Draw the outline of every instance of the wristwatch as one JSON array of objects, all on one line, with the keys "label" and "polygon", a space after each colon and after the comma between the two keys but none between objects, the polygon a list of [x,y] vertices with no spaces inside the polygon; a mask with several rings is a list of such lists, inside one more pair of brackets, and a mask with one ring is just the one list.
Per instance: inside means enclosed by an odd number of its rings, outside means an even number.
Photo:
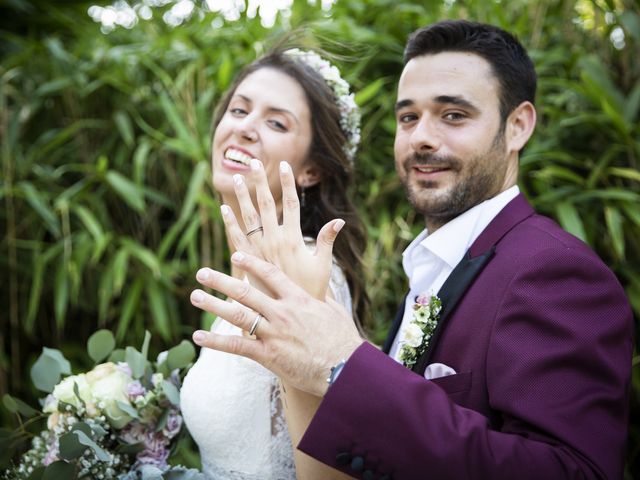
[{"label": "wristwatch", "polygon": [[341,372],[345,365],[346,361],[346,360],[343,359],[337,364],[332,367],[331,366],[329,377],[327,378],[327,382],[329,387],[334,384]]}]

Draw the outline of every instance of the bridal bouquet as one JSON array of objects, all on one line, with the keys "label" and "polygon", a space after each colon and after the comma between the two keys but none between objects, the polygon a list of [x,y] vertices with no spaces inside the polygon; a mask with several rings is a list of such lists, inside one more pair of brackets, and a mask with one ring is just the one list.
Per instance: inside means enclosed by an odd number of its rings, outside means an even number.
[{"label": "bridal bouquet", "polygon": [[[88,372],[71,375],[70,365],[59,350],[45,348],[31,370],[31,377],[37,389],[50,393],[42,401],[41,414],[20,400],[7,395],[3,398],[4,406],[17,415],[38,418],[38,414],[47,418],[46,428],[32,439],[31,447],[22,457],[20,463],[4,473],[3,478],[12,480],[65,479],[172,480],[199,480],[205,478],[195,470],[167,465],[167,460],[182,428],[182,418],[179,405],[179,390],[182,380],[195,355],[194,347],[186,341],[162,354],[153,362],[147,359],[150,336],[147,331],[141,350],[130,347],[114,350],[115,340],[109,330],[101,330],[92,335],[88,343],[88,353],[97,365]],[[25,427],[30,420],[22,424],[16,438],[28,434]]]}]

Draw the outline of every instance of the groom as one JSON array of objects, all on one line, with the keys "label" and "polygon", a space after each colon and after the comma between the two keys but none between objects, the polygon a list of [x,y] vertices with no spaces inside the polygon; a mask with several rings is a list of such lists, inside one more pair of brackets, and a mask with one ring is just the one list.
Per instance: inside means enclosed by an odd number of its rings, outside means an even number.
[{"label": "groom", "polygon": [[[272,265],[238,252],[231,258],[236,265],[258,277],[275,292],[272,298],[220,273],[208,270],[209,280],[201,282],[239,301],[219,308],[203,302],[197,304],[248,330],[258,311],[264,316],[256,333],[258,340],[195,332],[195,343],[252,358],[299,388],[325,397],[298,448],[319,460],[359,479],[514,479],[622,478],[623,471],[632,347],[632,314],[622,289],[611,271],[585,245],[533,210],[517,188],[518,156],[534,130],[536,74],[526,51],[512,35],[493,26],[461,21],[444,21],[416,31],[408,40],[396,106],[395,164],[411,204],[424,216],[426,228],[403,253],[403,264],[411,285],[382,352],[360,338],[347,314],[334,304],[313,300]],[[442,302],[435,331],[425,333],[413,304],[436,293]]]}]

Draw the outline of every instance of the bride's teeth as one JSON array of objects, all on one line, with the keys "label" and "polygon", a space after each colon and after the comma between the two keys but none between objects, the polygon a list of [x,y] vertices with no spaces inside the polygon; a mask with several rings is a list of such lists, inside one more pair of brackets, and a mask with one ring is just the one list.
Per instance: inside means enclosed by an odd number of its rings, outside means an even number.
[{"label": "bride's teeth", "polygon": [[249,166],[252,159],[252,157],[238,150],[232,149],[228,149],[225,153],[225,158],[234,161],[241,163],[245,165]]}]

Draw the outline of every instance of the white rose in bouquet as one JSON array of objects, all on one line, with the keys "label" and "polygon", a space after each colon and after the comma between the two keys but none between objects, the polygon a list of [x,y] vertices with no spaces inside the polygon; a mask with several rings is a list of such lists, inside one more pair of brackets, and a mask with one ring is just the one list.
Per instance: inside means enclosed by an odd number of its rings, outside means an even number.
[{"label": "white rose in bouquet", "polygon": [[128,374],[111,362],[107,362],[97,366],[91,371],[86,374],[86,379],[90,388],[93,399],[113,427],[119,429],[125,426],[133,418],[118,406],[118,402],[122,402],[130,404],[128,396],[126,392],[127,387],[133,380]]},{"label": "white rose in bouquet", "polygon": [[[91,402],[91,393],[90,388],[87,382],[85,374],[68,376],[55,386],[52,395],[54,400],[45,404],[44,412],[47,413],[58,411],[58,402],[63,402],[71,405],[77,408],[81,406],[82,402]],[[80,398],[76,395],[74,385],[77,385]]]}]

